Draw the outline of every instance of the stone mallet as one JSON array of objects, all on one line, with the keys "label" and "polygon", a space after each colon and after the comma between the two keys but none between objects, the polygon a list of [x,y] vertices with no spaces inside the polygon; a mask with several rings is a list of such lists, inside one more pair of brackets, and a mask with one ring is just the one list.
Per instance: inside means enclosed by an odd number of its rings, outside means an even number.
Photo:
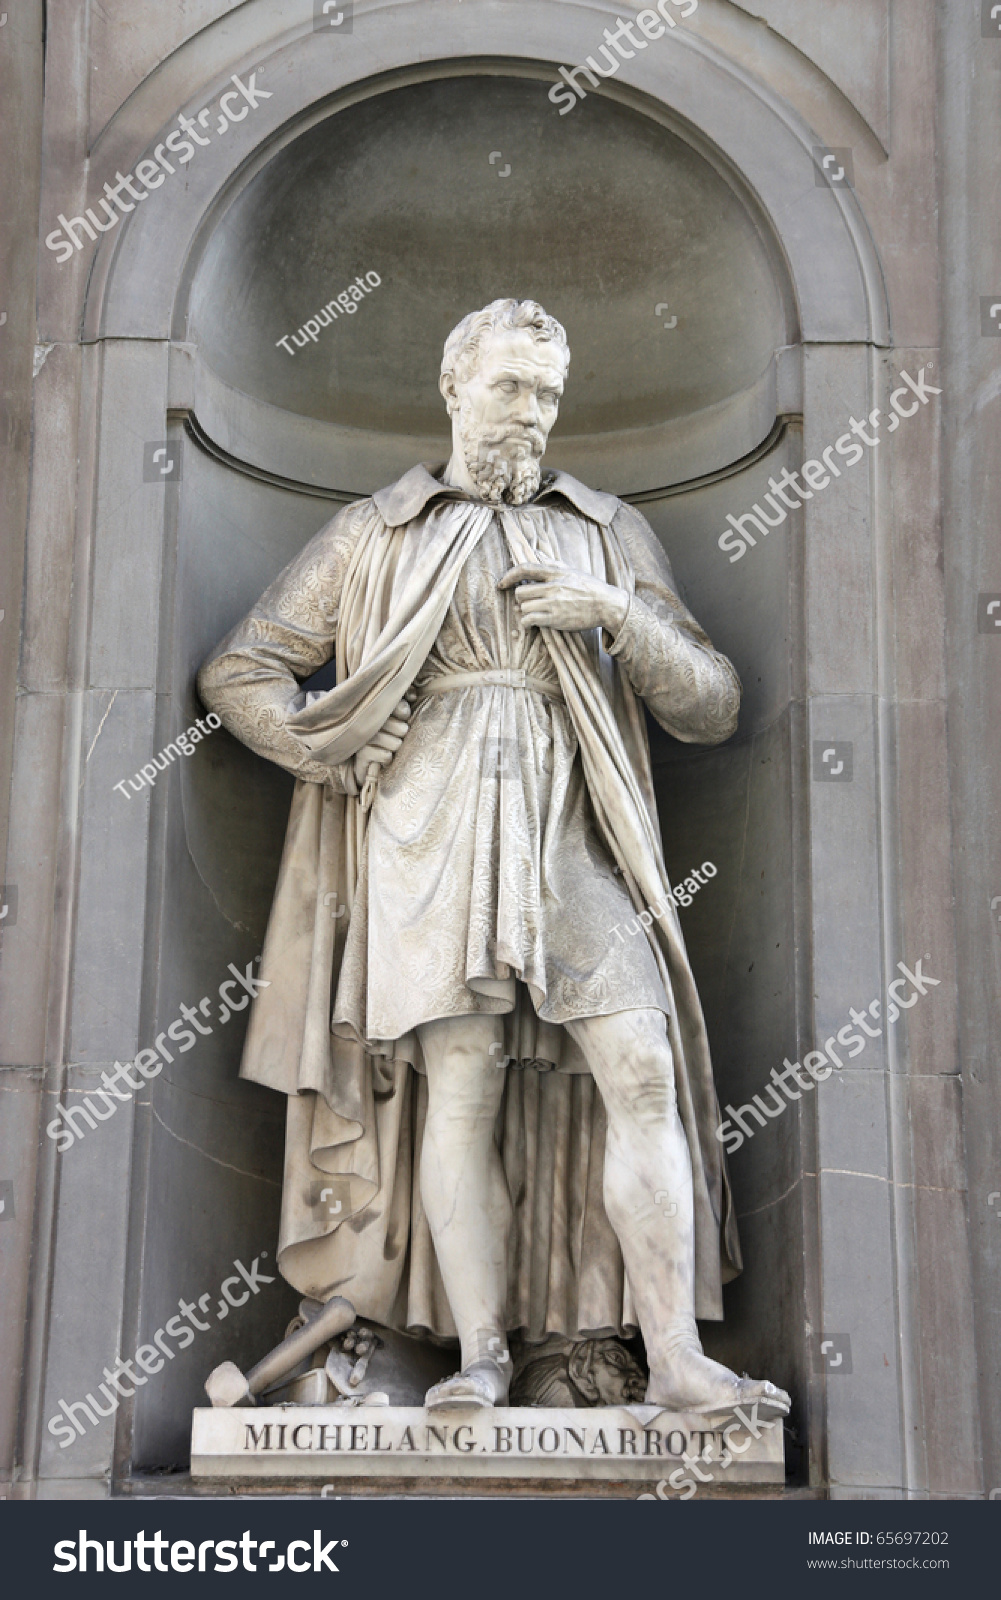
[{"label": "stone mallet", "polygon": [[354,1308],[347,1299],[335,1296],[325,1303],[320,1311],[301,1328],[295,1331],[251,1369],[246,1376],[233,1362],[227,1361],[216,1367],[206,1381],[204,1387],[213,1407],[230,1407],[256,1404],[255,1397],[293,1371],[300,1362],[310,1356],[321,1346],[353,1325],[356,1315]]}]

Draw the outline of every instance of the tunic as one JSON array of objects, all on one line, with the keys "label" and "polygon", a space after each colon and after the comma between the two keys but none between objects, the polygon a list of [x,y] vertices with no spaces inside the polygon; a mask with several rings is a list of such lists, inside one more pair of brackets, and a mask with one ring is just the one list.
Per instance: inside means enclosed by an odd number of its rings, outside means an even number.
[{"label": "tunic", "polygon": [[[507,1029],[506,1054],[577,1067],[576,1053],[560,1029],[535,1029],[521,979],[541,1022],[551,1024],[638,1007],[668,1008],[664,987],[647,940],[622,942],[611,930],[634,914],[629,894],[596,827],[574,733],[552,660],[537,628],[522,628],[513,591],[498,589],[498,580],[516,563],[496,518],[464,567],[439,637],[415,682],[417,701],[403,745],[378,780],[344,952],[334,1011],[335,1032],[364,1039],[393,1041],[431,1019],[463,1014],[520,1012]],[[579,518],[541,507],[509,508],[534,549],[578,569],[588,566]],[[496,684],[433,689],[441,675],[498,669],[521,669],[532,688]]]}]

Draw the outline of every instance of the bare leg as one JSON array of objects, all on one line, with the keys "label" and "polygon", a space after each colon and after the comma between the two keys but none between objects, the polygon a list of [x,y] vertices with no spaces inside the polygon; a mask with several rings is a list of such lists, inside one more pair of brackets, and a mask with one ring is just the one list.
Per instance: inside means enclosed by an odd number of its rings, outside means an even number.
[{"label": "bare leg", "polygon": [[508,1244],[512,1214],[511,1200],[495,1136],[495,1125],[507,1074],[489,1051],[498,1036],[497,1018],[489,1016],[466,1016],[431,1022],[418,1030],[427,1069],[428,1105],[420,1169],[421,1193],[449,1303],[460,1339],[462,1374],[430,1390],[426,1401],[430,1407],[505,1403],[511,1372],[505,1324],[508,1283]]},{"label": "bare leg", "polygon": [[786,1414],[789,1397],[770,1383],[741,1378],[703,1354],[694,1314],[694,1234],[692,1172],[688,1144],[677,1109],[673,1061],[663,1014],[654,1010],[632,1010],[566,1024],[584,1053],[603,1098],[608,1122],[603,1195],[608,1216],[619,1240],[648,1355],[651,1376],[646,1401],[679,1411],[723,1412],[758,1400],[760,1414]]}]

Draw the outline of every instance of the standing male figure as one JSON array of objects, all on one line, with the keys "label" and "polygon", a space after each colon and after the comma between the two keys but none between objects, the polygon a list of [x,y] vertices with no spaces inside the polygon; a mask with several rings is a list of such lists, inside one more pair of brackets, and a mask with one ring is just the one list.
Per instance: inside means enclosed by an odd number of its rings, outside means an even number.
[{"label": "standing male figure", "polygon": [[[289,1095],[280,1269],[303,1294],[348,1296],[365,1319],[460,1339],[461,1372],[428,1392],[428,1407],[504,1405],[510,1380],[509,1331],[582,1337],[640,1327],[649,1363],[648,1403],[712,1415],[758,1399],[760,1412],[785,1413],[789,1397],[769,1383],[740,1378],[702,1354],[695,1317],[721,1317],[721,1283],[740,1269],[704,1025],[664,869],[641,701],[675,738],[714,745],[736,729],[740,682],[675,593],[668,561],[646,521],[624,503],[540,466],[570,363],[565,330],[534,301],[500,300],[462,320],[446,341],[440,384],[453,426],[453,455],[444,468],[416,467],[390,488],[342,511],[299,555],[201,668],[199,691],[234,735],[299,776],[286,843],[242,1072]],[[307,699],[299,683],[336,656],[337,687]],[[649,906],[647,937],[621,941],[612,929]],[[314,1201],[322,1182],[337,1211]]]}]

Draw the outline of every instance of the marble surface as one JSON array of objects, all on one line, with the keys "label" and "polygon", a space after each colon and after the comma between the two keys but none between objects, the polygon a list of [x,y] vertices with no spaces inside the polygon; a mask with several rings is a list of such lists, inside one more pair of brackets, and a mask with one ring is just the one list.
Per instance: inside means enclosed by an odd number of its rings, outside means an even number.
[{"label": "marble surface", "polygon": [[[984,976],[999,820],[983,767],[999,724],[992,646],[969,623],[978,590],[1001,588],[981,541],[996,521],[999,475],[983,471],[996,429],[996,344],[979,336],[979,298],[992,283],[1001,45],[980,35],[978,7],[909,0],[906,24],[874,37],[889,0],[704,0],[676,36],[624,63],[614,89],[720,158],[766,235],[802,369],[804,422],[738,475],[643,504],[710,636],[725,638],[747,689],[744,738],[713,753],[664,750],[655,777],[674,804],[669,866],[717,862],[716,899],[696,898],[685,925],[726,1097],[747,1100],[788,1049],[809,1048],[842,1003],[863,1004],[882,956],[956,953],[934,1008],[917,1008],[897,1060],[875,1068],[893,1114],[871,1131],[877,1165],[842,1158],[871,1088],[833,1078],[818,1127],[797,1107],[733,1161],[751,1295],[735,1284],[710,1351],[725,1360],[777,1350],[813,1474],[833,1497],[978,1494],[1001,1482],[1001,1393],[996,1378],[999,1227],[984,1198],[994,1190],[1001,1078],[988,1070],[998,991]],[[85,1393],[135,1317],[146,1332],[217,1278],[218,1263],[274,1246],[283,1126],[267,1092],[237,1081],[238,1024],[216,1034],[79,1150],[22,1161],[49,1095],[78,1094],[211,982],[259,953],[290,786],[225,735],[109,828],[109,788],[195,711],[189,683],[203,652],[329,515],[329,502],[238,471],[184,437],[184,484],[160,494],[140,481],[135,450],[189,401],[169,388],[168,368],[187,359],[188,278],[227,203],[293,129],[398,70],[429,79],[507,56],[516,70],[585,59],[612,13],[594,0],[415,0],[388,15],[380,0],[358,5],[350,52],[319,51],[300,2],[167,1],[148,19],[121,0],[49,9],[43,82],[41,5],[11,7],[0,68],[25,148],[39,146],[42,104],[56,134],[44,166],[42,203],[31,161],[8,163],[9,215],[30,269],[8,271],[3,338],[19,421],[2,446],[25,581],[8,567],[2,642],[10,668],[2,748],[13,751],[9,861],[3,877],[20,885],[19,925],[3,934],[0,1003],[5,1093],[0,1094],[0,1175],[16,1183],[16,1220],[0,1228],[0,1472],[23,1498],[103,1497],[120,1490],[125,1460],[150,1469],[182,1460],[206,1370],[226,1356],[250,1367],[292,1314],[296,1297],[279,1282],[138,1391],[127,1454],[115,1450],[115,1418],[63,1451],[44,1426],[59,1398]],[[719,574],[715,541],[725,519],[883,400],[897,370],[942,360],[941,436],[899,429],[841,503],[815,496],[787,537]],[[167,184],[102,241],[97,273],[83,256],[61,270],[33,237],[41,216],[74,215],[116,167],[126,172],[182,109],[194,113],[249,63],[288,89],[197,155],[181,188]],[[675,331],[656,331],[656,303],[677,298],[676,263],[666,258],[652,298],[636,297],[636,331],[671,353],[707,290],[734,342],[742,306],[692,278]],[[401,328],[417,323],[439,262],[386,225]],[[854,740],[866,781],[832,788],[807,782],[800,747],[830,733]],[[481,148],[483,205],[525,203],[545,164],[513,125],[512,176],[501,181]],[[854,148],[855,194],[815,188],[811,152],[816,139]],[[854,1374],[819,1371],[817,1351],[831,1328],[852,1333]],[[610,188],[595,176],[638,237],[661,196]],[[213,390],[210,433],[231,450],[252,432]],[[600,109],[592,96],[563,123],[576,142]],[[849,829],[823,807],[863,795]],[[594,297],[599,308],[633,292],[631,274]],[[894,136],[888,160],[857,113],[883,137],[882,106]],[[296,477],[298,460],[275,450],[262,465]],[[288,291],[313,306],[307,263]],[[83,342],[83,315],[119,337]],[[734,929],[723,961],[711,922]],[[27,538],[20,506],[32,468]],[[940,358],[940,314],[954,334]],[[300,477],[316,482],[304,444]],[[468,245],[473,282],[486,270]],[[132,951],[146,954],[140,991]]]},{"label": "marble surface", "polygon": [[335,1405],[224,1410],[201,1408],[193,1412],[191,1470],[193,1478],[284,1479],[353,1477],[378,1478],[496,1478],[637,1481],[651,1487],[684,1465],[685,1452],[714,1483],[784,1483],[783,1431],[780,1425],[762,1429],[756,1441],[742,1426],[730,1439],[745,1450],[723,1468],[723,1428],[708,1431],[705,1419],[642,1405],[583,1410],[568,1408],[497,1408],[429,1414],[422,1408]]}]

